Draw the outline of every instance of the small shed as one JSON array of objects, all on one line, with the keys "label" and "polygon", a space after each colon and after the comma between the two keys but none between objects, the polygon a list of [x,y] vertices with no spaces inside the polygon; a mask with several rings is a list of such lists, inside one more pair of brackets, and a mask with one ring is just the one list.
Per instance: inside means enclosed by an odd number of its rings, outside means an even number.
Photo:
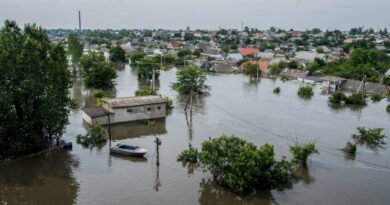
[{"label": "small shed", "polygon": [[119,123],[129,122],[142,120],[157,119],[166,117],[166,102],[162,97],[158,96],[138,96],[136,97],[128,97],[116,98],[104,99],[102,107],[96,107],[86,108],[82,109],[83,113],[82,116],[84,121],[91,125],[96,123],[101,124],[108,124],[108,117],[110,117],[110,121],[112,124]]},{"label": "small shed", "polygon": [[287,68],[283,70],[280,74],[280,76],[291,80],[297,80],[298,78],[307,77],[310,73],[310,72],[306,70],[290,69]]}]

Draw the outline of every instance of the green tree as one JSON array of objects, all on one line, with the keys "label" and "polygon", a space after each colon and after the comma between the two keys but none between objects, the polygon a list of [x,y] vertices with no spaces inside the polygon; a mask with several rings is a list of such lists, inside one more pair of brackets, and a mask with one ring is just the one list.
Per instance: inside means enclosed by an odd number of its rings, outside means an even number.
[{"label": "green tree", "polygon": [[298,144],[288,147],[290,148],[290,152],[293,154],[294,162],[297,163],[306,164],[307,160],[308,157],[313,154],[318,153],[319,153],[314,143],[309,143],[307,144]]},{"label": "green tree", "polygon": [[248,63],[248,64],[244,66],[243,71],[244,74],[252,77],[261,76],[261,71],[258,66],[257,63],[255,64]]},{"label": "green tree", "polygon": [[68,114],[70,109],[71,101],[69,97],[70,77],[67,62],[66,53],[63,45],[59,43],[54,43],[50,41],[46,33],[42,28],[35,25],[26,24],[22,31],[14,21],[6,20],[0,32],[0,104],[0,159],[16,155],[33,153],[46,148],[56,139],[60,138],[68,121]]},{"label": "green tree", "polygon": [[142,58],[138,63],[137,71],[138,79],[147,80],[152,80],[153,76],[153,71],[155,74],[155,79],[158,79],[159,77],[161,67],[160,65],[155,59],[151,58]]},{"label": "green tree", "polygon": [[131,54],[130,57],[130,61],[131,61],[130,65],[133,66],[137,66],[138,62],[144,58],[145,56],[145,54],[141,52],[135,52]]},{"label": "green tree", "polygon": [[84,78],[84,82],[86,86],[98,88],[113,87],[114,85],[114,81],[117,76],[116,71],[113,65],[105,60],[103,53],[99,52],[91,52],[86,55],[83,55],[80,60],[80,64],[82,69],[82,73]]},{"label": "green tree", "polygon": [[122,62],[122,63],[126,62],[126,60],[125,51],[119,46],[115,46],[110,49],[109,54],[110,61],[115,63]]},{"label": "green tree", "polygon": [[177,55],[179,58],[183,58],[184,57],[192,54],[191,50],[187,49],[182,49],[178,51]]},{"label": "green tree", "polygon": [[206,93],[209,89],[209,85],[208,87],[205,83],[206,79],[206,73],[198,67],[196,66],[188,66],[178,71],[176,75],[177,81],[171,86],[181,94],[189,94],[194,93],[201,94]]},{"label": "green tree", "polygon": [[74,34],[69,34],[68,39],[68,52],[72,58],[72,63],[73,67],[77,67],[81,56],[82,56],[83,52],[83,46],[78,39],[78,37]]}]

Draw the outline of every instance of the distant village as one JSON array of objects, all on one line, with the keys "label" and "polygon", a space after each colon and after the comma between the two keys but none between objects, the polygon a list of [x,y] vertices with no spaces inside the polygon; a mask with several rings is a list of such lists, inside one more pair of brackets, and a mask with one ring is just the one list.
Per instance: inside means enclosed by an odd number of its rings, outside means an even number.
[{"label": "distant village", "polygon": [[376,31],[372,29],[354,28],[349,31],[323,31],[317,28],[305,31],[285,30],[271,27],[267,30],[261,30],[245,27],[240,30],[236,29],[221,29],[212,31],[202,30],[192,30],[188,28],[184,30],[136,30],[70,30],[60,29],[48,30],[49,37],[55,41],[65,41],[70,33],[77,34],[84,46],[84,53],[92,51],[102,51],[107,58],[111,47],[120,46],[131,60],[131,55],[138,54],[153,57],[161,57],[161,61],[169,60],[169,64],[179,67],[185,65],[196,65],[212,73],[240,73],[248,66],[255,66],[259,69],[260,77],[270,77],[279,76],[284,79],[297,80],[308,83],[323,83],[331,90],[342,89],[346,91],[355,91],[360,85],[362,80],[367,83],[367,92],[384,94],[390,90],[390,34],[386,29]]}]

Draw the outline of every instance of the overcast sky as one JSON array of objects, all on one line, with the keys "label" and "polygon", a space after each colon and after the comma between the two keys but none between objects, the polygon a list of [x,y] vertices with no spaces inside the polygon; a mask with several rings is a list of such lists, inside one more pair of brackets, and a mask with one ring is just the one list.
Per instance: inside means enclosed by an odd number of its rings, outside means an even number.
[{"label": "overcast sky", "polygon": [[364,26],[376,29],[385,27],[390,28],[390,0],[0,0],[0,18],[1,24],[6,19],[14,19],[21,25],[28,22],[34,22],[46,28],[78,28],[78,10],[82,11],[82,28],[98,28],[102,29],[111,28],[156,28],[177,29],[189,26],[193,29],[200,28],[204,29],[231,28],[240,28],[242,20],[246,26],[264,29],[273,26],[287,29],[291,28],[298,29],[303,29],[317,27],[324,29],[339,29],[346,30],[352,27]]}]

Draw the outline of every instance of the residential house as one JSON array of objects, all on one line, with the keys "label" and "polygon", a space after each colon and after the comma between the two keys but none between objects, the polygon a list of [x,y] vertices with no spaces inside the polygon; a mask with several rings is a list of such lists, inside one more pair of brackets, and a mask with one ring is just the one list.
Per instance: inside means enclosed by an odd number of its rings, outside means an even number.
[{"label": "residential house", "polygon": [[258,52],[259,54],[259,49],[255,48],[241,48],[240,47],[239,52],[243,58],[244,57],[253,56],[251,57],[257,56]]},{"label": "residential house", "polygon": [[291,69],[287,68],[283,70],[282,71],[280,74],[281,77],[286,78],[292,80],[296,80],[301,77],[307,77],[310,73],[309,71],[305,70]]},{"label": "residential house", "polygon": [[172,41],[168,43],[167,48],[170,49],[179,49],[180,46],[179,43],[176,42],[176,41]]}]

